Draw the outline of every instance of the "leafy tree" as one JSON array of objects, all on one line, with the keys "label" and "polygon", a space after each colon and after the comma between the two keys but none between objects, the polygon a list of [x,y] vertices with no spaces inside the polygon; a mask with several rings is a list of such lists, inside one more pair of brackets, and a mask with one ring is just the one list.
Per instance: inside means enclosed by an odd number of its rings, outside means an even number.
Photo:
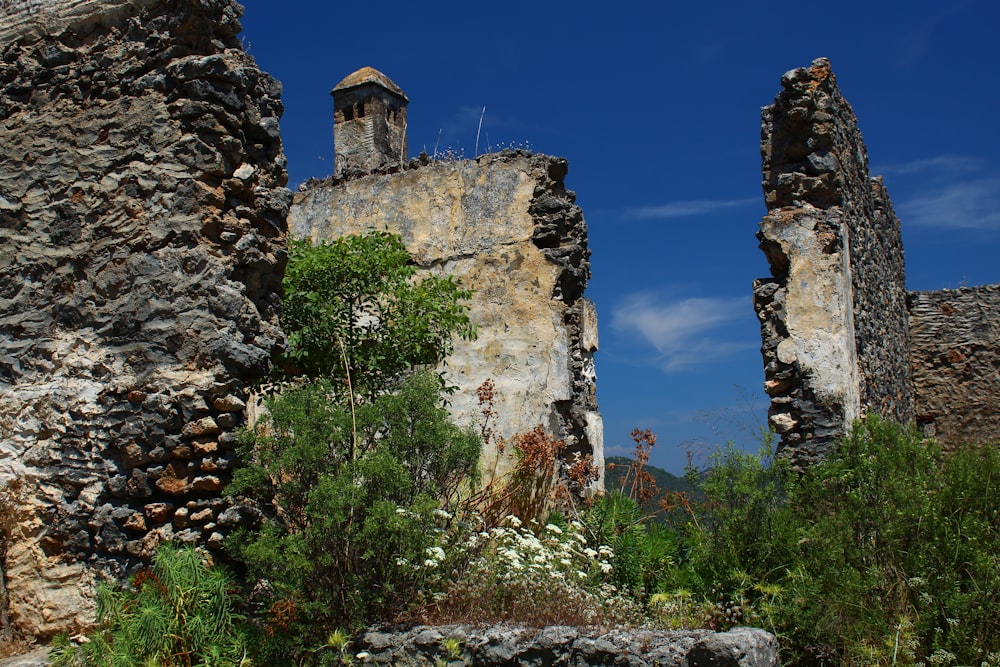
[{"label": "leafy tree", "polygon": [[317,245],[293,240],[284,282],[283,325],[290,341],[285,361],[301,376],[267,401],[267,415],[242,436],[239,468],[229,491],[254,501],[265,513],[261,525],[232,536],[229,547],[252,579],[269,582],[256,602],[267,603],[260,650],[268,664],[318,659],[316,646],[326,646],[325,632],[337,627],[353,628],[379,620],[390,620],[410,602],[427,574],[428,551],[440,553],[440,507],[453,500],[460,487],[476,480],[481,437],[454,424],[444,407],[442,381],[425,367],[439,362],[451,351],[455,335],[468,339],[475,334],[463,302],[472,294],[451,277],[418,276],[400,237],[379,231]]},{"label": "leafy tree", "polygon": [[316,245],[307,240],[292,241],[284,280],[283,325],[288,335],[287,363],[311,378],[348,379],[358,393],[372,397],[386,390],[398,376],[416,366],[437,364],[451,351],[455,334],[467,340],[476,334],[463,301],[472,295],[452,277],[424,276],[419,278],[399,235],[373,231],[363,235],[349,236]]}]

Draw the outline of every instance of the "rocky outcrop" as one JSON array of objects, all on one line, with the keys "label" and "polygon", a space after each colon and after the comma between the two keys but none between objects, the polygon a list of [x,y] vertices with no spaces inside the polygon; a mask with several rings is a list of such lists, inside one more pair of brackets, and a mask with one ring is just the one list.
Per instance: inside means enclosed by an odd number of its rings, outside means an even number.
[{"label": "rocky outcrop", "polygon": [[[740,627],[724,633],[707,631],[599,630],[566,626],[553,626],[541,629],[502,626],[483,629],[461,626],[421,627],[399,632],[368,631],[352,648],[362,664],[383,664],[404,667],[432,664],[439,660],[453,666],[474,665],[484,667],[514,665],[538,666],[551,665],[601,665],[627,667],[667,666],[688,667],[769,667],[778,665],[778,645],[775,636],[758,629]],[[445,639],[460,647],[458,656],[446,652]]]},{"label": "rocky outcrop", "polygon": [[165,538],[217,545],[227,522],[238,519],[219,499],[232,459],[233,429],[241,423],[247,384],[269,373],[272,353],[283,343],[277,320],[285,250],[285,215],[290,201],[279,134],[280,84],[257,69],[238,41],[240,6],[229,0],[32,0],[0,4],[0,283],[0,477],[20,493],[6,561],[13,619],[29,634],[42,637],[89,621],[88,592],[98,571],[118,576]]},{"label": "rocky outcrop", "polygon": [[913,418],[901,229],[881,181],[869,176],[866,150],[851,107],[841,95],[827,59],[818,59],[808,68],[793,69],[782,77],[783,90],[762,113],[763,186],[768,212],[757,235],[771,268],[771,277],[754,282],[755,309],[761,322],[766,391],[771,398],[768,422],[782,438],[780,448],[798,465],[817,460],[844,434],[846,426],[868,409],[902,422]]},{"label": "rocky outcrop", "polygon": [[[460,389],[449,398],[452,412],[462,422],[473,422],[479,414],[475,389],[488,378],[495,382],[499,422],[493,426],[506,439],[540,424],[567,442],[569,453],[592,454],[598,469],[603,471],[603,428],[597,409],[593,357],[598,345],[596,310],[583,295],[590,273],[586,223],[572,193],[563,186],[568,167],[565,159],[509,151],[466,161],[432,162],[425,157],[360,177],[311,182],[295,198],[289,217],[290,234],[319,241],[374,228],[400,233],[416,264],[424,270],[454,275],[475,292],[470,305],[470,317],[479,330],[476,341],[459,341],[442,368],[450,382]],[[484,456],[487,471],[503,472],[511,464],[510,451],[505,458],[489,442]]]},{"label": "rocky outcrop", "polygon": [[909,293],[907,299],[909,311],[911,358],[917,409],[916,420],[926,434],[934,437],[947,449],[966,443],[1000,444],[1000,284],[973,288]]}]

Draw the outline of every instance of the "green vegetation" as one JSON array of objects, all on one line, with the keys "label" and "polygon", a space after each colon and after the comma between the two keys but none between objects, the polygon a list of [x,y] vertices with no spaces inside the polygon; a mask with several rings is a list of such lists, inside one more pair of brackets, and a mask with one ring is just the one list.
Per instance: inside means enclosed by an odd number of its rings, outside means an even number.
[{"label": "green vegetation", "polygon": [[995,548],[1000,542],[1000,450],[994,446],[971,446],[946,455],[912,430],[871,417],[855,426],[852,434],[827,461],[798,474],[770,456],[769,442],[756,456],[729,449],[718,454],[707,476],[690,475],[706,500],[689,506],[689,519],[680,527],[687,555],[681,567],[687,582],[710,606],[709,626],[723,628],[736,624],[759,625],[778,634],[788,664],[889,665],[893,664],[1000,665],[1000,557]]},{"label": "green vegetation", "polygon": [[368,397],[390,390],[400,376],[415,367],[437,364],[451,351],[455,335],[468,339],[476,335],[463,301],[472,295],[451,277],[424,276],[417,281],[415,269],[400,236],[374,231],[364,235],[349,236],[315,246],[307,240],[291,241],[289,259],[283,283],[282,323],[289,340],[286,361],[299,375],[351,383],[354,393]]},{"label": "green vegetation", "polygon": [[[264,519],[231,535],[229,547],[244,592],[197,550],[164,547],[128,589],[101,588],[98,629],[81,645],[62,637],[53,652],[56,666],[352,665],[351,637],[360,627],[377,622],[564,624],[646,624],[665,628],[759,626],[777,634],[788,665],[1000,665],[1000,448],[971,446],[946,455],[913,431],[871,417],[858,425],[826,462],[799,473],[772,455],[773,438],[766,435],[756,455],[729,447],[715,454],[706,470],[688,470],[685,487],[665,490],[647,462],[657,436],[635,429],[635,456],[616,463],[607,494],[584,501],[580,492],[596,474],[587,458],[564,461],[564,444],[538,426],[505,442],[492,430],[494,387],[487,381],[477,392],[484,420],[473,431],[454,424],[444,408],[444,383],[427,368],[450,352],[452,338],[474,333],[460,301],[469,294],[450,278],[415,280],[398,237],[374,233],[321,247],[295,244],[289,268],[286,325],[290,341],[286,362],[297,364],[302,375],[284,377],[267,403],[267,415],[241,437],[240,466],[229,490],[259,508]],[[483,440],[514,451],[515,470],[480,487],[477,467]],[[442,649],[452,659],[464,650],[453,640]]]},{"label": "green vegetation", "polygon": [[102,585],[98,589],[98,628],[89,634],[86,642],[75,644],[64,635],[56,638],[50,657],[53,667],[160,667],[243,667],[251,664],[247,658],[248,648],[241,618],[234,610],[237,602],[232,581],[222,569],[211,564],[206,555],[190,547],[178,548],[168,545],[157,550],[151,568],[143,569],[133,577],[129,590]]},{"label": "green vegetation", "polygon": [[441,526],[440,505],[454,498],[460,487],[475,478],[480,446],[478,435],[458,428],[441,405],[439,378],[422,371],[400,381],[395,391],[357,405],[353,423],[351,409],[335,402],[322,382],[287,391],[268,402],[269,416],[244,438],[241,453],[245,465],[235,473],[231,491],[257,501],[268,516],[257,530],[237,532],[232,541],[232,554],[244,565],[250,578],[270,582],[259,602],[272,610],[266,630],[277,639],[289,636],[296,651],[317,644],[331,627],[345,626],[353,628],[398,614],[416,596],[427,576],[425,561],[439,542]]},{"label": "green vegetation", "polygon": [[[647,464],[645,468],[651,476],[655,485],[659,492],[690,492],[692,488],[685,477],[675,475],[661,468]],[[612,456],[605,459],[607,469],[605,480],[606,490],[620,490],[627,493],[627,489],[623,488],[626,482],[625,475],[633,459],[623,456]],[[649,509],[655,509],[657,503],[653,503]]]},{"label": "green vegetation", "polygon": [[471,294],[451,278],[425,277],[419,281],[399,236],[376,232],[319,245],[294,241],[285,279],[284,325],[289,337],[288,360],[298,364],[303,375],[267,401],[267,416],[241,437],[241,465],[229,490],[256,503],[266,515],[258,527],[236,533],[230,541],[231,552],[250,578],[268,583],[252,600],[262,611],[262,648],[270,665],[295,659],[324,658],[317,648],[333,627],[354,628],[399,614],[426,584],[431,568],[445,565],[427,554],[443,553],[438,545],[443,529],[440,508],[454,503],[460,490],[476,483],[481,442],[477,433],[456,426],[444,408],[441,379],[426,369],[450,353],[453,336],[470,337],[474,332],[461,301]]}]

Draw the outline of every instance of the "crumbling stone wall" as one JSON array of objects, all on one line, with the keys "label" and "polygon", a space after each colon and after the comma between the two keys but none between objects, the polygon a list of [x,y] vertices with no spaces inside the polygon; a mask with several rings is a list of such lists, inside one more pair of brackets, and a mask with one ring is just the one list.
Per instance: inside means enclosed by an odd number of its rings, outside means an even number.
[{"label": "crumbling stone wall", "polygon": [[754,281],[755,306],[761,324],[767,393],[771,396],[770,424],[782,437],[780,448],[799,466],[821,458],[861,413],[873,412],[902,423],[914,421],[948,448],[963,442],[1000,442],[1000,286],[906,293],[900,225],[881,179],[869,177],[866,151],[851,108],[838,90],[827,60],[819,58],[810,67],[789,71],[782,79],[783,90],[762,114],[763,185],[768,211],[757,235],[770,264],[772,277]]},{"label": "crumbling stone wall", "polygon": [[[316,242],[375,228],[401,234],[416,264],[423,269],[455,275],[475,292],[469,314],[478,328],[478,340],[459,343],[443,368],[450,382],[460,388],[450,399],[452,412],[462,422],[471,423],[479,414],[475,389],[485,380],[494,379],[500,420],[496,430],[506,438],[540,424],[567,441],[569,451],[590,454],[603,471],[603,428],[597,409],[593,356],[598,344],[595,308],[583,295],[590,273],[586,223],[572,193],[563,186],[568,164],[564,159],[509,151],[468,161],[434,162],[424,158],[411,161],[406,169],[394,168],[356,178],[315,182],[296,195],[288,217],[290,234]],[[503,472],[512,460],[487,446],[485,469]]]},{"label": "crumbling stone wall", "polygon": [[[444,661],[453,666],[476,665],[482,667],[517,665],[627,665],[631,667],[770,667],[778,665],[778,643],[774,635],[759,629],[742,627],[723,632],[700,630],[673,631],[585,628],[570,626],[552,626],[540,629],[511,626],[483,628],[455,625],[435,627],[420,626],[396,632],[377,629],[365,632],[353,646],[362,657],[358,661],[365,665],[392,665],[396,667],[414,667]],[[456,641],[460,647],[460,655],[449,655],[444,648],[445,639]]]},{"label": "crumbling stone wall", "polygon": [[280,84],[258,70],[237,39],[242,8],[230,0],[29,0],[0,2],[0,272],[0,480],[19,487],[22,498],[6,561],[12,616],[28,634],[43,637],[89,622],[88,595],[97,571],[120,574],[165,537],[217,545],[233,513],[226,515],[219,496],[232,460],[233,429],[241,423],[247,384],[269,372],[271,355],[282,340],[277,318],[285,252],[285,218],[290,199],[279,134]]},{"label": "crumbling stone wall", "polygon": [[839,92],[827,59],[818,59],[810,67],[789,71],[782,79],[783,89],[772,105],[762,110],[761,150],[763,161],[763,187],[768,211],[757,236],[770,264],[772,277],[754,282],[755,308],[761,321],[767,393],[771,396],[770,424],[782,437],[781,447],[797,465],[819,459],[863,411],[872,410],[901,421],[912,420],[913,404],[909,371],[903,258],[899,224],[880,180],[870,178],[866,152],[852,109]]},{"label": "crumbling stone wall", "polygon": [[908,293],[911,359],[916,403],[916,420],[926,434],[933,436],[947,449],[965,443],[1000,443],[1000,284],[972,288]]}]

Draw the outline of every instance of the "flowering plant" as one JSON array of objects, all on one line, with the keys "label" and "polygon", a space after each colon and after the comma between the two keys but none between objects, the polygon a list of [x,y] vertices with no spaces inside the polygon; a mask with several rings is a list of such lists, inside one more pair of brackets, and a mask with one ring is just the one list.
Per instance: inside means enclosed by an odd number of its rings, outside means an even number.
[{"label": "flowering plant", "polygon": [[525,523],[511,514],[498,526],[471,533],[458,548],[471,555],[465,570],[426,603],[408,614],[406,619],[426,623],[489,623],[508,622],[532,626],[559,624],[588,625],[615,624],[637,620],[640,611],[634,603],[622,596],[608,580],[612,569],[613,550],[607,545],[589,549],[581,523],[554,521],[544,524],[534,521]]}]

